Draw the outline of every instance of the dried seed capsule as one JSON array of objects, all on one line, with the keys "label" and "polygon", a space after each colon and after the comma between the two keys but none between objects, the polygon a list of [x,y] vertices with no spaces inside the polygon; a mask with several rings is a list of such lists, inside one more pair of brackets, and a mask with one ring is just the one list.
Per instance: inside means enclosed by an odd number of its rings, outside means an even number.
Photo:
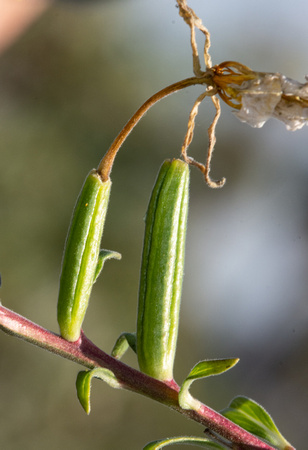
[{"label": "dried seed capsule", "polygon": [[100,252],[100,246],[108,203],[111,185],[111,180],[103,182],[96,170],[92,170],[87,177],[77,200],[66,242],[62,265],[58,303],[58,321],[62,337],[72,342],[79,338],[82,324],[88,303],[93,284],[102,268],[104,261],[112,257],[120,258],[119,254],[104,250]]},{"label": "dried seed capsule", "polygon": [[186,229],[188,205],[189,173],[188,165],[181,160],[164,161],[152,193],[147,213],[140,282],[137,327],[137,352],[140,369],[145,373],[155,378],[166,381],[173,379],[173,367],[178,330],[180,302],[182,285]]}]

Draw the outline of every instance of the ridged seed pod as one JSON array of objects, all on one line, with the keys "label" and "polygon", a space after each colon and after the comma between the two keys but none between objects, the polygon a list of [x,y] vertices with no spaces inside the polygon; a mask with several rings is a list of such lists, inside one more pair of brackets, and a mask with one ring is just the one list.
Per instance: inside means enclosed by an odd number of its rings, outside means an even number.
[{"label": "ridged seed pod", "polygon": [[103,265],[103,260],[119,255],[104,250],[100,255],[100,246],[108,204],[111,185],[111,180],[103,182],[96,170],[92,170],[87,177],[77,200],[66,242],[62,265],[58,303],[58,321],[62,337],[70,341],[75,341],[79,338],[82,324],[87,307],[92,287]]},{"label": "ridged seed pod", "polygon": [[189,190],[189,169],[187,164],[180,160],[167,160],[162,166],[152,193],[146,217],[145,233],[140,282],[137,327],[137,352],[140,369],[145,373],[157,379],[167,381],[173,379],[173,368],[178,330],[180,304],[182,285]]}]

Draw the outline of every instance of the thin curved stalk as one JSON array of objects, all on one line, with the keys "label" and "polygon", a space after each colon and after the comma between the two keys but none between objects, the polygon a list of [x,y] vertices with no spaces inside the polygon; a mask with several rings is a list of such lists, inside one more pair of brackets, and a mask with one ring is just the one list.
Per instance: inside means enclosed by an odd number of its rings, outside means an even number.
[{"label": "thin curved stalk", "polygon": [[147,100],[136,112],[126,124],[115,139],[101,161],[97,170],[103,181],[107,181],[110,175],[114,161],[117,153],[128,136],[144,115],[154,104],[173,93],[191,86],[201,84],[212,85],[212,72],[207,72],[201,77],[193,77],[185,79],[168,86],[156,93]]}]

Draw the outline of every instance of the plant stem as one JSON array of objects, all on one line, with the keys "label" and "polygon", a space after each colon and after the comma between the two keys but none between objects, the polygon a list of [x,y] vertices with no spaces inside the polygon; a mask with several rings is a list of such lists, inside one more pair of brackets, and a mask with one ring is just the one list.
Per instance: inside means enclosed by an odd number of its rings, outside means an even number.
[{"label": "plant stem", "polygon": [[179,388],[176,383],[167,384],[146,375],[130,367],[107,354],[96,346],[82,333],[80,338],[74,342],[67,341],[58,335],[45,329],[12,311],[0,305],[0,327],[3,331],[47,350],[91,369],[98,367],[106,368],[112,371],[123,388],[143,395],[166,405],[193,420],[203,425],[233,443],[233,449],[257,449],[274,450],[274,448],[249,433],[205,405],[202,405],[198,411],[192,410],[185,410],[180,407],[178,401]]},{"label": "plant stem", "polygon": [[150,97],[136,112],[126,124],[115,139],[101,161],[97,170],[103,181],[107,181],[111,172],[115,157],[120,148],[133,129],[144,115],[155,103],[169,95],[187,87],[199,84],[205,84],[209,86],[213,86],[212,77],[212,71],[208,70],[202,77],[193,77],[182,80],[164,88]]}]

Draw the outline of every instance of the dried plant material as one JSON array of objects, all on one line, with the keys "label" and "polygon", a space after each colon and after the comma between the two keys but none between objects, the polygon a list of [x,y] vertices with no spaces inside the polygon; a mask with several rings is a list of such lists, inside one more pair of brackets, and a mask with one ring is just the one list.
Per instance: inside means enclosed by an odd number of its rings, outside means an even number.
[{"label": "dried plant material", "polygon": [[[196,14],[187,4],[186,0],[176,0],[179,10],[179,14],[190,27],[194,77],[185,79],[166,87],[149,98],[136,112],[122,129],[109,148],[99,165],[98,171],[103,181],[108,181],[116,155],[129,134],[148,110],[161,99],[171,94],[190,86],[197,85],[205,86],[205,91],[197,99],[189,115],[187,130],[182,148],[182,157],[188,163],[197,167],[203,174],[208,185],[213,188],[222,187],[225,183],[225,177],[219,181],[213,181],[210,176],[210,166],[216,140],[215,130],[220,114],[220,106],[217,94],[230,106],[238,111],[234,112],[240,120],[254,127],[261,127],[271,116],[285,123],[287,129],[293,131],[301,128],[308,123],[308,78],[306,83],[302,84],[277,73],[270,73],[256,72],[239,62],[227,61],[213,67],[209,53],[210,43],[210,33]],[[209,142],[205,165],[186,154],[193,137],[196,117],[198,113],[199,104],[207,97],[211,97],[217,112],[208,130]],[[200,30],[205,37],[204,52],[204,62],[207,70],[202,71],[196,40],[195,29]]]},{"label": "dried plant material", "polygon": [[184,141],[182,148],[182,155],[185,161],[188,162],[193,160],[193,158],[187,156],[187,150],[192,141],[194,132],[195,124],[195,119],[198,113],[199,106],[205,97],[209,95],[209,91],[206,91],[200,95],[195,102],[189,116],[187,132],[185,136]]},{"label": "dried plant material", "polygon": [[[182,156],[186,162],[199,168],[204,175],[206,183],[213,188],[217,188],[222,187],[225,183],[225,178],[218,181],[212,180],[210,176],[210,165],[216,139],[215,134],[215,130],[220,114],[220,107],[219,100],[215,96],[218,90],[209,83],[206,91],[199,96],[194,104],[189,116],[187,132],[185,136],[182,148]],[[191,43],[193,58],[193,69],[196,76],[200,77],[211,72],[210,69],[212,66],[211,58],[209,53],[210,43],[210,33],[203,24],[201,20],[190,7],[187,6],[186,0],[177,0],[180,15],[189,26],[191,31]],[[207,96],[211,96],[216,109],[216,113],[213,121],[208,130],[209,142],[206,163],[205,165],[188,156],[187,154],[187,150],[193,138],[195,123],[195,119],[198,113],[199,105]],[[205,72],[202,71],[198,52],[195,34],[195,28],[199,29],[205,35],[204,56],[204,60],[207,71]]]},{"label": "dried plant material", "polygon": [[[221,110],[220,106],[219,99],[214,95],[217,90],[210,88],[200,95],[195,102],[189,116],[188,122],[188,126],[181,152],[184,160],[191,165],[195,166],[204,174],[205,180],[209,187],[214,188],[218,188],[222,187],[225,183],[226,179],[224,178],[218,181],[212,180],[210,176],[210,166],[212,155],[216,141],[215,130],[217,123],[219,119]],[[205,165],[188,156],[187,154],[187,150],[193,138],[194,131],[195,125],[195,119],[198,113],[199,106],[206,96],[210,96],[213,102],[216,109],[216,113],[212,123],[208,129],[209,143],[207,155],[206,164]]]},{"label": "dried plant material", "polygon": [[153,95],[139,108],[122,129],[114,140],[113,142],[102,159],[97,170],[102,180],[105,181],[109,179],[110,175],[116,155],[131,132],[148,110],[160,100],[178,91],[194,85],[213,85],[212,78],[213,74],[207,71],[202,77],[193,77],[182,80],[166,87]]},{"label": "dried plant material", "polygon": [[191,31],[191,44],[193,56],[193,68],[195,76],[203,76],[205,72],[202,71],[200,62],[195,35],[195,28],[199,29],[205,36],[204,55],[204,61],[207,69],[212,66],[211,58],[209,54],[210,42],[210,34],[206,27],[203,25],[202,21],[195,13],[191,8],[187,6],[186,0],[177,0],[180,15],[189,26]]},{"label": "dried plant material", "polygon": [[216,141],[216,135],[215,133],[217,124],[220,116],[221,110],[219,99],[215,96],[210,97],[216,109],[216,113],[212,123],[208,130],[209,142],[207,157],[205,169],[205,180],[209,187],[215,188],[219,188],[224,186],[226,179],[224,178],[218,181],[213,181],[210,177],[210,165],[214,148]]},{"label": "dried plant material", "polygon": [[256,79],[243,82],[241,87],[242,91],[241,96],[241,109],[235,113],[240,120],[247,123],[253,127],[261,128],[266,121],[270,118],[281,96],[281,86],[278,74],[263,74]]},{"label": "dried plant material", "polygon": [[214,73],[213,80],[220,96],[227,104],[240,111],[235,113],[240,120],[254,127],[262,127],[267,120],[272,117],[277,119],[283,122],[288,130],[294,131],[308,124],[308,82],[302,84],[279,73],[271,73],[255,72],[240,63],[228,61],[212,68]]},{"label": "dried plant material", "polygon": [[285,123],[287,129],[293,131],[300,129],[305,125],[308,125],[308,79],[306,78],[307,82],[303,84],[282,75],[280,75],[282,90],[281,98],[278,104],[277,104],[273,113],[273,117]]}]

